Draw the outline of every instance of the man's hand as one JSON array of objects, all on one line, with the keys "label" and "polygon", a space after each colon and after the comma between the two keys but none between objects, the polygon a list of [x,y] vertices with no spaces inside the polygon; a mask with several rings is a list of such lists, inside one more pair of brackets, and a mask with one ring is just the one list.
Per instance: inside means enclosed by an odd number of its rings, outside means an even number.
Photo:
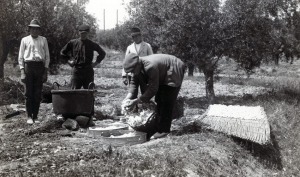
[{"label": "man's hand", "polygon": [[26,75],[24,69],[21,69],[21,82],[24,83],[25,83],[26,77]]},{"label": "man's hand", "polygon": [[125,77],[123,77],[123,82],[127,87],[128,83],[128,79]]},{"label": "man's hand", "polygon": [[126,75],[128,76],[123,76],[123,82],[126,86],[127,85],[129,84],[131,80],[131,76]]},{"label": "man's hand", "polygon": [[140,101],[138,98],[137,99],[127,100],[126,99],[126,104],[125,109],[129,110],[133,109],[135,105],[137,105]]},{"label": "man's hand", "polygon": [[93,68],[96,67],[99,63],[98,62],[94,62],[93,64],[92,62],[92,66]]},{"label": "man's hand", "polygon": [[47,75],[48,69],[46,67],[43,75],[43,83],[45,83],[46,82],[48,77],[47,78],[48,73]]}]

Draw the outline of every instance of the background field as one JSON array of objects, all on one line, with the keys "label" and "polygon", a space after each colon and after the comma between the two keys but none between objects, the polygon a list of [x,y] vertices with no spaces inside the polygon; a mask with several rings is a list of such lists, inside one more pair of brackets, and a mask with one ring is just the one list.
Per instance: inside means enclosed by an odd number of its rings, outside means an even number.
[{"label": "background field", "polygon": [[[94,139],[81,132],[64,132],[52,111],[52,103],[42,103],[40,111],[41,124],[30,126],[26,125],[26,118],[24,113],[9,119],[3,118],[10,111],[9,104],[14,103],[23,104],[22,87],[17,83],[19,76],[19,70],[13,67],[10,61],[5,64],[5,83],[11,87],[3,86],[1,109],[0,139],[1,144],[0,151],[0,176],[244,176],[298,176],[300,165],[300,150],[299,146],[300,134],[299,83],[300,61],[296,60],[293,65],[282,63],[278,66],[269,65],[256,69],[255,73],[248,78],[242,70],[236,70],[237,66],[230,60],[220,61],[220,71],[214,86],[218,104],[260,106],[265,109],[271,127],[272,143],[263,146],[205,129],[194,117],[203,114],[209,106],[205,97],[205,88],[203,74],[198,72],[192,77],[185,77],[178,99],[184,104],[179,104],[178,108],[183,107],[183,116],[173,121],[172,132],[168,137],[133,146],[115,147],[110,145],[99,139]],[[128,89],[123,85],[120,77],[123,54],[116,51],[109,51],[105,60],[95,69],[96,103],[97,119],[110,118],[120,114],[120,104]],[[68,85],[70,78],[70,68],[62,64],[57,75],[49,75],[48,86],[55,82]]]}]

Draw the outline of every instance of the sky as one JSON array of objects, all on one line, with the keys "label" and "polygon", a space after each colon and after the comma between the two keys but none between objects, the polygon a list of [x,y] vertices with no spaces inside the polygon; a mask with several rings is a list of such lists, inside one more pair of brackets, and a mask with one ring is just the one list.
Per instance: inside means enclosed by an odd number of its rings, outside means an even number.
[{"label": "sky", "polygon": [[[124,0],[89,0],[89,2],[86,6],[86,11],[88,12],[92,15],[96,17],[99,28],[103,30],[104,29],[110,29],[114,28],[117,24],[122,24],[128,16],[126,11],[125,9],[126,5],[122,5]],[[104,13],[105,15],[105,21],[103,20],[104,18]],[[126,3],[129,0],[125,0]]]}]

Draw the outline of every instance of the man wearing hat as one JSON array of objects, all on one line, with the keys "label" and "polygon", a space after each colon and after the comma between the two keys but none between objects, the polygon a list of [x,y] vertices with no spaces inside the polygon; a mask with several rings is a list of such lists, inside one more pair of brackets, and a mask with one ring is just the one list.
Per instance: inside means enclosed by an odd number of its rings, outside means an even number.
[{"label": "man wearing hat", "polygon": [[[130,83],[130,87],[129,92],[123,102],[127,103],[127,108],[131,109],[137,104],[141,102],[148,102],[151,98],[155,96],[155,101],[157,105],[156,127],[149,127],[146,131],[148,140],[153,134],[153,138],[158,138],[167,135],[170,131],[172,119],[172,115],[178,94],[180,90],[184,75],[185,69],[185,64],[181,60],[176,57],[172,55],[164,54],[155,54],[143,57],[139,57],[137,54],[131,53],[125,56],[123,65],[125,73],[133,73],[133,77]],[[141,89],[141,94],[138,98],[138,90],[139,86]]]},{"label": "man wearing hat", "polygon": [[[82,87],[87,90],[90,83],[94,82],[94,72],[93,68],[97,65],[104,59],[106,54],[104,50],[96,43],[88,39],[88,35],[91,28],[87,25],[83,24],[78,27],[79,35],[80,33],[80,38],[69,41],[62,49],[60,53],[64,57],[68,59],[68,63],[72,68],[72,72],[71,85],[72,89],[79,89]],[[98,54],[97,58],[95,62],[93,62],[94,52],[95,50]]]},{"label": "man wearing hat", "polygon": [[19,65],[21,70],[21,80],[25,85],[25,97],[27,117],[27,123],[32,124],[37,121],[37,117],[39,110],[41,99],[41,95],[43,82],[46,82],[47,78],[47,73],[49,65],[50,59],[48,45],[47,41],[45,37],[39,35],[40,33],[40,24],[38,20],[34,19],[28,24],[30,35],[22,38],[19,51],[18,60]]},{"label": "man wearing hat", "polygon": [[[134,42],[128,46],[125,55],[126,55],[130,53],[134,53],[141,57],[151,55],[153,54],[152,48],[150,44],[146,42],[143,41],[141,31],[139,28],[135,27],[134,27],[132,28],[131,29],[131,36]],[[123,82],[126,86],[130,81],[132,76],[129,72],[128,74],[123,71],[122,74],[123,80]]]}]

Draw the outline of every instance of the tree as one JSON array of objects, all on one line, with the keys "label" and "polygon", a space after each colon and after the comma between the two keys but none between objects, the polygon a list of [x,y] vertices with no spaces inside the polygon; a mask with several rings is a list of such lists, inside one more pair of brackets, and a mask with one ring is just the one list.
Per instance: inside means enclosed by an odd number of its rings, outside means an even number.
[{"label": "tree", "polygon": [[3,79],[4,75],[4,64],[6,60],[9,50],[9,44],[10,46],[15,39],[14,35],[15,36],[16,36],[20,34],[18,30],[20,26],[20,24],[17,20],[19,16],[16,14],[18,14],[18,10],[17,6],[19,1],[15,0],[3,0],[1,1],[0,2],[0,79]]},{"label": "tree", "polygon": [[225,51],[223,45],[225,44],[220,37],[222,37],[223,33],[221,29],[223,24],[219,9],[219,0],[204,0],[200,1],[194,0],[167,0],[143,1],[133,0],[131,3],[131,8],[137,9],[131,13],[132,17],[130,20],[147,31],[144,32],[149,35],[148,42],[159,45],[162,51],[165,53],[173,54],[187,62],[195,64],[198,68],[204,72],[206,84],[206,94],[210,103],[214,103],[215,97],[213,86],[214,74],[216,70],[218,61]]}]

